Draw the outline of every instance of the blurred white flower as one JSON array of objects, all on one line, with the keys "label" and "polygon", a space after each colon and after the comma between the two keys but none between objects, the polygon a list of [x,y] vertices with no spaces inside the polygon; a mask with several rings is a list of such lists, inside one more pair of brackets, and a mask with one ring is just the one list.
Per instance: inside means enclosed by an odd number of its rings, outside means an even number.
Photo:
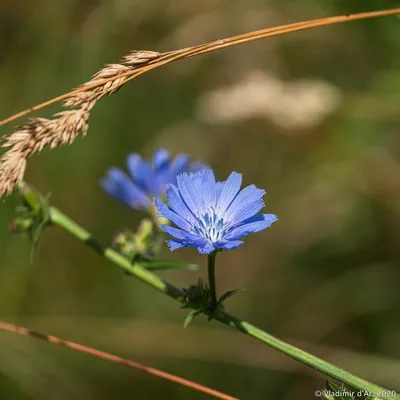
[{"label": "blurred white flower", "polygon": [[254,71],[242,80],[231,86],[219,89],[206,94],[199,99],[197,113],[199,118],[211,124],[226,123],[256,117],[262,117],[270,120],[278,126],[287,130],[299,130],[308,129],[318,125],[338,108],[342,99],[338,88],[327,82],[319,80],[299,80],[292,82],[283,82],[273,75],[258,71]]}]

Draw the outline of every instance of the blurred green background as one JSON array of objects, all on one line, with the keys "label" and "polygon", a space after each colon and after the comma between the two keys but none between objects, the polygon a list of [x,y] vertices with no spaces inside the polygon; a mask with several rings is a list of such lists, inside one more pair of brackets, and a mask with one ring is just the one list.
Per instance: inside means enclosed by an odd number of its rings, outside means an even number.
[{"label": "blurred green background", "polygon": [[[139,152],[149,158],[156,147],[167,147],[172,153],[185,152],[212,165],[221,181],[233,170],[243,173],[245,183],[268,189],[266,212],[276,213],[280,219],[272,228],[248,238],[244,247],[218,256],[217,281],[220,292],[240,286],[248,290],[229,300],[229,310],[270,332],[374,382],[400,391],[400,247],[398,243],[400,231],[400,18],[388,17],[305,31],[224,50],[176,63],[141,76],[111,97],[100,100],[91,114],[89,133],[85,139],[78,138],[72,146],[44,152],[29,161],[25,178],[44,193],[52,192],[51,202],[106,242],[122,227],[135,227],[143,215],[114,202],[99,188],[99,180],[111,165],[123,167],[128,152]],[[188,329],[181,328],[185,313],[176,303],[126,275],[58,228],[46,230],[31,264],[29,242],[7,232],[18,199],[14,196],[0,201],[0,319],[5,320],[111,352],[183,376],[244,399],[309,399],[324,385],[325,377],[228,328],[198,318]],[[132,49],[167,51],[265,27],[320,17],[394,7],[399,1],[369,0],[308,1],[254,0],[242,1],[126,0],[0,0],[0,118],[7,116],[76,87],[107,63],[116,62]],[[202,399],[206,396],[119,365],[0,331],[0,400],[41,399]],[[204,258],[191,249],[171,253],[166,249],[161,256],[201,264],[200,272],[165,272],[161,275],[184,288],[206,275]],[[59,103],[36,114],[47,118],[60,109]],[[0,128],[0,135],[13,130],[13,124]]]}]

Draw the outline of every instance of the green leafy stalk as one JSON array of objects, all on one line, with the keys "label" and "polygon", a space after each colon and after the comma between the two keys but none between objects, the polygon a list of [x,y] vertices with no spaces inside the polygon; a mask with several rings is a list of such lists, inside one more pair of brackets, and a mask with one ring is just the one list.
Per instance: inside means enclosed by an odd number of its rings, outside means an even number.
[{"label": "green leafy stalk", "polygon": [[[400,400],[400,396],[387,395],[390,391],[356,376],[350,373],[281,340],[223,310],[218,310],[217,314],[211,310],[203,309],[203,313],[234,329],[253,337],[282,353],[322,373],[347,385],[367,392],[382,399]],[[57,225],[113,263],[145,283],[185,305],[185,294],[183,290],[165,281],[139,263],[132,263],[125,257],[114,250],[103,245],[87,231],[72,220],[55,207],[48,205],[48,209],[44,212],[49,216],[49,223]],[[34,210],[40,210],[43,205],[40,195],[23,182],[20,186],[21,195],[25,202]],[[215,256],[209,265],[210,269],[215,269]],[[191,315],[188,322],[196,315],[197,311]]]}]

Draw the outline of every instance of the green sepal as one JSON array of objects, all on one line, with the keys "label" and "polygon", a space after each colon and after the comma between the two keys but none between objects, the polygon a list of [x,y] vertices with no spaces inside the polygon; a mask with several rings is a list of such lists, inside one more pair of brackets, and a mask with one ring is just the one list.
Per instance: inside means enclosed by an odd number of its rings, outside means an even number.
[{"label": "green sepal", "polygon": [[220,296],[218,300],[217,304],[221,304],[226,300],[236,294],[240,292],[242,292],[246,290],[247,289],[239,288],[238,289],[230,290],[227,291]]},{"label": "green sepal", "polygon": [[112,247],[125,257],[132,263],[138,262],[151,271],[172,269],[191,270],[197,270],[198,266],[192,264],[188,265],[180,262],[159,260],[154,260],[154,258],[161,250],[165,241],[164,236],[157,232],[155,232],[153,221],[145,217],[141,222],[136,231],[125,229],[115,235],[112,241]]},{"label": "green sepal", "polygon": [[192,310],[186,317],[184,321],[184,328],[188,327],[188,326],[198,314],[199,314],[203,311],[200,309],[195,309],[197,310]]},{"label": "green sepal", "polygon": [[122,232],[117,233],[114,237],[112,244],[114,248],[132,262],[139,261],[150,258],[152,254],[151,249],[152,243],[153,227],[152,222],[148,219],[143,219],[140,224],[136,232],[129,229],[126,229]]},{"label": "green sepal", "polygon": [[33,225],[33,221],[32,218],[18,217],[13,220],[9,226],[10,233],[11,232],[17,234],[29,235]]},{"label": "green sepal", "polygon": [[10,231],[17,233],[27,234],[31,242],[32,247],[31,252],[31,263],[32,261],[36,247],[42,233],[47,226],[51,224],[51,221],[49,207],[49,202],[50,194],[44,196],[37,192],[31,187],[24,183],[20,183],[19,186],[20,197],[22,201],[22,204],[16,207],[16,211],[20,216],[13,221],[10,226]]}]

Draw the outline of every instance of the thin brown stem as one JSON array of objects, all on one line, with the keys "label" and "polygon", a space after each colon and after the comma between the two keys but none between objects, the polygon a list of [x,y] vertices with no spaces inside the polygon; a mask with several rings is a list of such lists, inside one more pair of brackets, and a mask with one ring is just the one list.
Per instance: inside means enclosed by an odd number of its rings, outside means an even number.
[{"label": "thin brown stem", "polygon": [[102,359],[111,361],[115,363],[125,365],[136,369],[146,373],[175,383],[209,395],[222,400],[239,400],[236,398],[194,382],[160,370],[155,368],[149,367],[139,363],[108,353],[82,345],[53,336],[40,333],[27,328],[18,326],[7,322],[0,321],[0,330],[16,333],[20,335],[27,336],[42,340],[47,342],[53,344],[94,356]]}]

